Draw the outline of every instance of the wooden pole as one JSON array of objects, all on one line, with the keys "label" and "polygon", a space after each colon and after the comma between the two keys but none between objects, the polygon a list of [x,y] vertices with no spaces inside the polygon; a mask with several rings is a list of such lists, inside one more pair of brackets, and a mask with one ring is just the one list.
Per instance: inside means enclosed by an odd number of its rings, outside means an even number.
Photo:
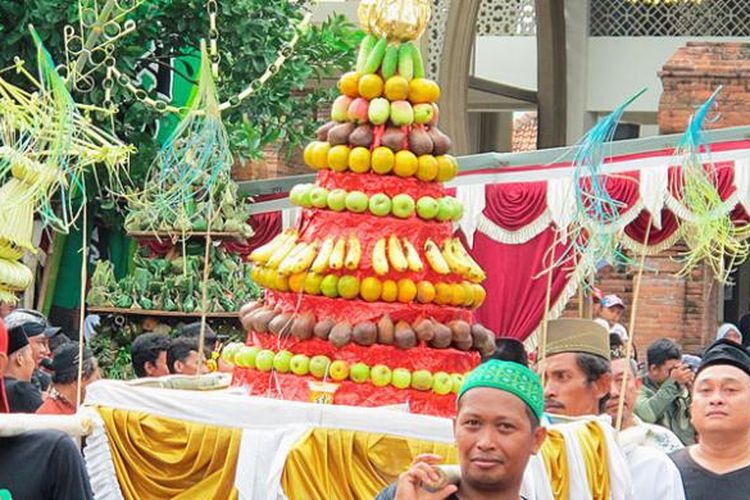
[{"label": "wooden pole", "polygon": [[[551,305],[551,299],[552,279],[554,264],[554,255],[556,246],[558,242],[558,231],[555,227],[553,242],[549,250],[549,261],[547,273],[547,278],[544,316],[542,324],[542,336],[539,351],[540,354],[537,363],[538,367],[546,357],[546,348],[549,316]],[[546,377],[542,369],[542,386],[544,386]]]},{"label": "wooden pole", "polygon": [[82,257],[80,283],[79,322],[79,331],[78,340],[79,344],[76,399],[76,408],[79,408],[82,402],[82,387],[83,365],[83,359],[85,336],[84,336],[86,304],[86,290],[87,276],[88,254],[88,244],[87,231],[88,229],[87,204],[84,196],[82,211],[82,250],[81,248]]},{"label": "wooden pole", "polygon": [[[628,340],[626,344],[626,359],[628,364],[632,354],[632,348],[635,335],[635,323],[642,276],[645,264],[645,260],[653,219],[651,216],[648,223],[641,252],[639,267],[636,279],[631,307],[629,325],[629,333]],[[623,416],[625,391],[627,384],[630,367],[624,370],[620,390],[616,420],[616,429],[621,431]]]}]

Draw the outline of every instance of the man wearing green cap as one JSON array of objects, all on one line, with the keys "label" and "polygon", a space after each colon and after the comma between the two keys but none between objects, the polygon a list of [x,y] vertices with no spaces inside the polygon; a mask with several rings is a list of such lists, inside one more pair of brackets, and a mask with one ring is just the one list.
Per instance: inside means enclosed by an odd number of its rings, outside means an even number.
[{"label": "man wearing green cap", "polygon": [[433,467],[442,458],[432,455],[420,455],[409,470],[400,476],[398,482],[385,489],[377,496],[377,500],[413,500],[490,498],[500,500],[519,500],[524,471],[531,456],[537,453],[545,439],[546,429],[539,425],[544,403],[542,387],[538,376],[520,364],[492,359],[482,364],[470,373],[458,393],[456,418],[454,422],[454,433],[459,459],[461,478],[459,485],[447,484],[436,492],[427,491],[423,485],[436,483],[440,477]]}]

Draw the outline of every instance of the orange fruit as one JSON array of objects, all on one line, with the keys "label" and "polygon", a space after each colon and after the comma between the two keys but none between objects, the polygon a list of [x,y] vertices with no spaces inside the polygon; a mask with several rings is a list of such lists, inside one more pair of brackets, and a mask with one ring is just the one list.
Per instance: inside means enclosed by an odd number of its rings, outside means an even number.
[{"label": "orange fruit", "polygon": [[384,86],[382,78],[375,74],[367,74],[360,77],[358,83],[358,89],[359,95],[369,100],[382,96]]},{"label": "orange fruit", "polygon": [[324,276],[316,273],[309,273],[304,281],[303,289],[306,294],[313,295],[320,295],[321,291],[320,287],[322,280]]},{"label": "orange fruit", "polygon": [[395,163],[393,169],[394,173],[400,177],[411,177],[417,172],[418,166],[418,159],[411,151],[403,150],[395,154]]},{"label": "orange fruit", "polygon": [[351,171],[358,173],[367,173],[370,169],[370,162],[371,154],[368,148],[359,146],[352,149],[349,155],[348,162],[348,166]]},{"label": "orange fruit", "polygon": [[482,305],[486,297],[486,291],[481,285],[477,284],[472,284],[473,292],[473,307],[476,308]]},{"label": "orange fruit", "polygon": [[421,303],[431,303],[435,299],[436,293],[435,287],[428,281],[421,281],[417,283],[417,301]]},{"label": "orange fruit", "polygon": [[436,158],[438,165],[438,171],[436,179],[437,181],[442,182],[448,181],[452,179],[457,175],[458,171],[457,162],[454,162],[450,155],[443,155]]},{"label": "orange fruit", "polygon": [[288,281],[286,277],[280,273],[276,273],[274,280],[274,288],[279,291],[285,292],[289,291]]},{"label": "orange fruit", "polygon": [[326,142],[317,142],[312,151],[312,167],[316,169],[323,169],[327,167],[329,150],[331,149],[331,145]]},{"label": "orange fruit", "polygon": [[464,291],[464,300],[462,304],[465,307],[471,307],[474,302],[474,291],[473,284],[465,280],[462,284]]},{"label": "orange fruit", "polygon": [[312,168],[314,167],[313,162],[313,151],[319,141],[311,141],[305,148],[303,154],[303,158],[304,162],[307,166]]},{"label": "orange fruit", "polygon": [[380,299],[382,291],[382,285],[379,279],[374,277],[368,277],[361,281],[360,290],[360,295],[362,299],[368,302],[374,302]]},{"label": "orange fruit", "polygon": [[436,293],[435,302],[440,305],[446,305],[450,303],[452,299],[452,288],[450,284],[440,282],[435,285],[435,289]]},{"label": "orange fruit", "polygon": [[381,299],[386,302],[394,302],[398,298],[399,290],[398,284],[392,280],[387,280],[382,283],[382,290]]},{"label": "orange fruit", "polygon": [[342,172],[347,170],[349,161],[350,149],[348,145],[337,145],[330,148],[327,157],[328,168],[337,172]]},{"label": "orange fruit", "polygon": [[437,159],[432,155],[426,154],[420,156],[418,159],[418,167],[416,173],[416,177],[420,180],[427,182],[432,181],[437,177],[439,170],[439,165]]},{"label": "orange fruit", "polygon": [[342,75],[338,82],[337,86],[339,90],[342,94],[350,97],[355,98],[359,96],[358,91],[358,86],[360,78],[360,74],[356,71],[352,71]]},{"label": "orange fruit", "polygon": [[390,101],[406,100],[409,94],[409,82],[404,77],[398,76],[394,76],[385,81],[384,93],[386,98]]},{"label": "orange fruit", "polygon": [[395,155],[390,149],[384,146],[376,148],[372,153],[371,158],[371,167],[374,172],[378,174],[388,174],[393,168],[395,160]]},{"label": "orange fruit", "polygon": [[437,83],[431,80],[424,78],[414,78],[409,83],[409,99],[413,104],[428,103],[436,102],[440,96],[440,89]]},{"label": "orange fruit", "polygon": [[290,290],[295,293],[299,292],[303,289],[305,280],[307,273],[302,272],[295,274],[291,275],[288,280],[288,285]]},{"label": "orange fruit", "polygon": [[398,281],[398,301],[402,303],[407,303],[412,302],[415,298],[417,294],[417,288],[413,281],[407,278],[403,278]]},{"label": "orange fruit", "polygon": [[463,286],[459,283],[451,284],[451,305],[456,306],[461,306],[465,299],[465,291]]}]

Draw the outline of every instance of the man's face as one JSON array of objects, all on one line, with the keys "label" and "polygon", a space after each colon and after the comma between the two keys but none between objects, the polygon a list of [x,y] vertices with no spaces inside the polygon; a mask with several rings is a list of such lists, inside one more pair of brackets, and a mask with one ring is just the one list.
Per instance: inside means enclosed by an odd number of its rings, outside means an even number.
[{"label": "man's face", "polygon": [[3,318],[10,314],[15,308],[15,307],[12,303],[0,301],[0,318]]},{"label": "man's face", "polygon": [[204,373],[207,371],[202,360],[197,351],[191,350],[188,356],[183,361],[175,361],[175,371],[180,374],[187,375],[194,375]]},{"label": "man's face", "polygon": [[602,307],[600,310],[600,316],[604,319],[611,323],[615,323],[619,322],[624,310],[621,306],[613,306],[608,308]]},{"label": "man's face", "polygon": [[34,362],[33,353],[31,346],[27,345],[17,351],[13,355],[13,362],[16,363],[17,368],[18,380],[30,381],[36,366]]},{"label": "man's face", "polygon": [[598,380],[589,384],[585,374],[579,366],[577,362],[575,353],[560,353],[548,357],[541,362],[539,371],[543,376],[544,383],[545,412],[568,416],[597,415],[599,411],[599,400],[607,394],[610,388],[610,377],[607,373]]},{"label": "man's face", "polygon": [[737,331],[733,330],[730,330],[729,332],[725,334],[724,339],[732,341],[738,344],[742,344],[742,339],[740,335]]},{"label": "man's face", "polygon": [[627,378],[624,395],[623,422],[628,422],[632,414],[635,402],[641,383],[630,367],[630,362],[624,358],[611,361],[611,368],[612,380],[610,384],[609,399],[606,404],[606,411],[614,420],[617,416],[619,400],[622,387],[622,381],[627,371]]},{"label": "man's face", "polygon": [[743,371],[733,366],[727,365],[714,365],[702,370],[696,379],[692,395],[691,408],[692,422],[699,435],[707,435],[715,432],[733,434],[746,433],[750,425],[750,377]]},{"label": "man's face", "polygon": [[33,356],[36,367],[39,367],[43,359],[48,358],[51,356],[48,339],[45,334],[42,334],[27,338],[32,349]]},{"label": "man's face", "polygon": [[489,388],[478,388],[467,391],[460,400],[458,415],[454,423],[454,432],[461,468],[462,480],[475,490],[488,492],[497,491],[520,484],[529,457],[537,452],[543,443],[546,432],[543,427],[537,427],[533,432],[525,403],[516,396],[501,390]]},{"label": "man's face", "polygon": [[669,359],[662,366],[650,365],[648,369],[648,378],[658,385],[661,385],[664,381],[668,379],[672,371],[678,367],[682,362],[678,359]]},{"label": "man's face", "polygon": [[166,350],[160,351],[155,363],[147,362],[145,363],[144,368],[146,372],[148,377],[158,377],[162,376],[169,375],[169,370],[167,362],[167,352]]}]

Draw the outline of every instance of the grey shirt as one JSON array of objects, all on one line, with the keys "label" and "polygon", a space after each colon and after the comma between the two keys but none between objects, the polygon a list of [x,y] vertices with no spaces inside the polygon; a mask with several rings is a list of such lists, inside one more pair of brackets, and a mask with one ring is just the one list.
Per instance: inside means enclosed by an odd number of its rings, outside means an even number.
[{"label": "grey shirt", "polygon": [[750,496],[750,466],[722,474],[717,474],[706,469],[693,460],[689,453],[689,448],[684,448],[669,455],[679,470],[684,487],[686,500],[714,500],[718,499],[725,500],[748,500]]}]

